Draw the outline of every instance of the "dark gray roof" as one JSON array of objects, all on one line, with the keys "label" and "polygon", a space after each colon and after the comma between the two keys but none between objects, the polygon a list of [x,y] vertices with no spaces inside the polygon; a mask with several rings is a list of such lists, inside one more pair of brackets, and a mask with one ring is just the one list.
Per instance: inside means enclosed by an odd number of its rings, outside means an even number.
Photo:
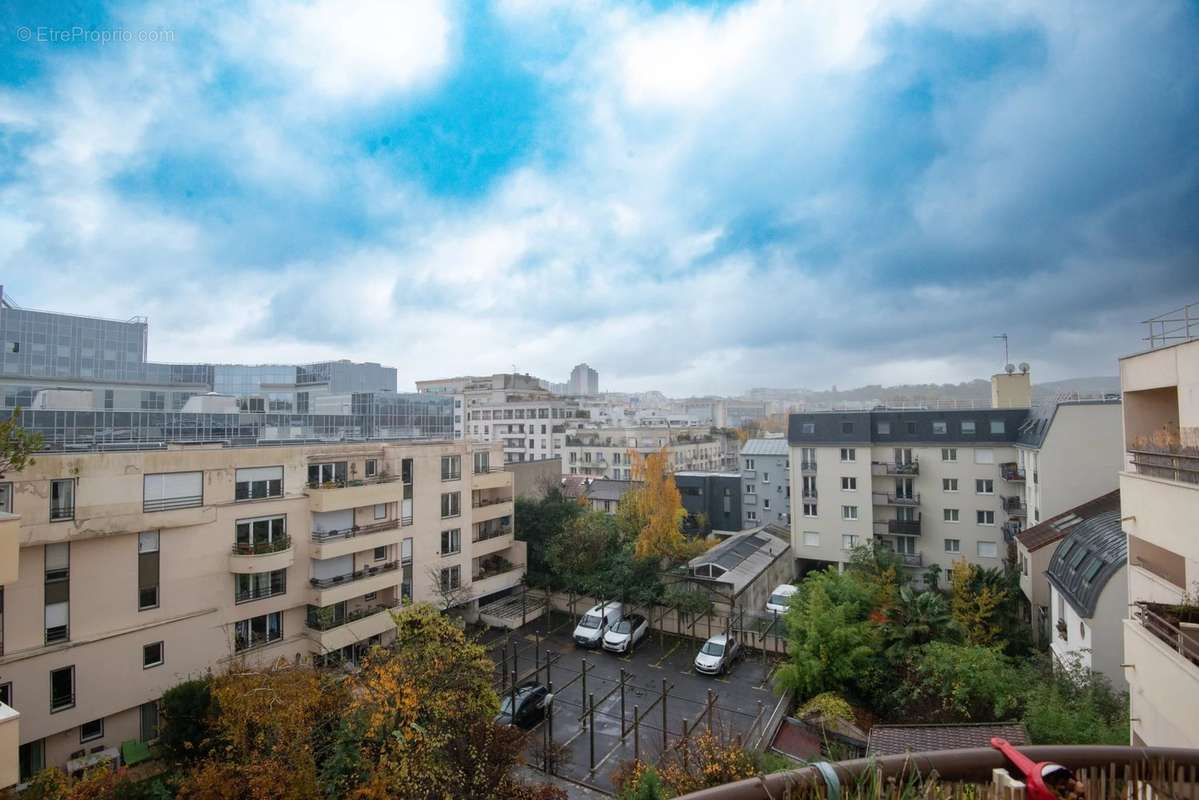
[{"label": "dark gray roof", "polygon": [[1121,513],[1118,507],[1113,510],[1101,511],[1078,522],[1054,552],[1046,572],[1048,580],[1083,618],[1093,617],[1098,599],[1109,579],[1123,568],[1127,560],[1127,538],[1121,527],[1120,520]]},{"label": "dark gray roof", "polygon": [[[1016,441],[1018,430],[1029,415],[1029,409],[989,409],[951,410],[915,409],[911,410],[882,410],[866,412],[825,412],[790,414],[788,428],[788,440],[791,445],[852,444],[965,444],[1012,443]],[[994,419],[1004,422],[1002,433],[991,433],[991,423]],[[962,433],[963,423],[974,422],[974,434]],[[934,433],[934,423],[945,423],[946,433]],[[810,432],[805,432],[805,426],[811,426]]]},{"label": "dark gray roof", "polygon": [[870,729],[867,750],[867,756],[882,756],[968,748],[990,747],[991,737],[1002,737],[1015,746],[1030,744],[1027,732],[1022,722],[997,722],[992,723],[891,725],[875,725]]},{"label": "dark gray roof", "polygon": [[790,548],[790,531],[785,527],[770,523],[760,527],[735,534],[688,562],[688,567],[692,569],[707,564],[715,564],[726,571],[718,580],[733,584],[735,594],[739,592],[765,569],[782,553]]},{"label": "dark gray roof", "polygon": [[586,497],[590,499],[619,501],[628,491],[640,487],[642,483],[637,481],[602,479],[595,479],[584,490]]},{"label": "dark gray roof", "polygon": [[781,437],[747,439],[740,451],[740,456],[771,456],[786,457],[789,453],[789,446],[787,438]]},{"label": "dark gray roof", "polygon": [[1062,539],[1070,533],[1073,527],[1084,520],[1104,511],[1120,510],[1120,492],[1117,488],[1111,492],[1067,510],[1019,533],[1015,537],[1018,542],[1031,552]]},{"label": "dark gray roof", "polygon": [[1118,395],[1110,398],[1100,399],[1063,401],[1055,404],[1051,407],[1042,406],[1037,409],[1027,418],[1018,431],[1017,444],[1038,448],[1042,446],[1060,407],[1075,405],[1105,405],[1118,404],[1122,401]]}]

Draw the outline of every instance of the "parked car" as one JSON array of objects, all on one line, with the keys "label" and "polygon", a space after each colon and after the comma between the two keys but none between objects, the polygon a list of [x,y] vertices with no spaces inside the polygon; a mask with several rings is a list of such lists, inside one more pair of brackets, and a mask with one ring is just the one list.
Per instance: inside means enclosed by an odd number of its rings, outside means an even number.
[{"label": "parked car", "polygon": [[721,634],[709,638],[700,649],[694,661],[695,671],[709,675],[722,675],[726,673],[740,653],[740,644],[734,637]]},{"label": "parked car", "polygon": [[[532,728],[544,718],[547,707],[552,696],[544,685],[531,683],[517,687],[514,693],[510,691],[502,695],[500,711],[495,720],[499,725],[513,725],[526,730]],[[515,694],[515,713],[513,713],[513,702]]]},{"label": "parked car", "polygon": [[790,598],[798,591],[798,587],[792,584],[783,584],[776,587],[772,592],[766,604],[766,612],[783,614],[788,610]]},{"label": "parked car", "polygon": [[648,620],[643,616],[636,613],[623,618],[603,636],[603,649],[613,652],[627,654],[645,637],[649,629]]},{"label": "parked car", "polygon": [[596,606],[587,611],[581,619],[573,633],[573,639],[578,646],[590,648],[600,646],[604,635],[623,618],[623,605],[618,602],[608,602]]}]

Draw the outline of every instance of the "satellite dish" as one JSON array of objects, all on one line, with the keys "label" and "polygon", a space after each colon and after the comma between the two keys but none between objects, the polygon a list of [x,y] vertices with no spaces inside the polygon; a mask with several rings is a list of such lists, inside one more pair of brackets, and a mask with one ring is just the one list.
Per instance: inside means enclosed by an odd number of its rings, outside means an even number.
[{"label": "satellite dish", "polygon": [[1005,370],[1008,375],[1013,374],[1015,370],[1015,366],[1013,364],[1009,363],[1005,366]]},{"label": "satellite dish", "polygon": [[1031,368],[1027,362],[1020,362],[1019,368],[1022,374],[1027,374]]}]

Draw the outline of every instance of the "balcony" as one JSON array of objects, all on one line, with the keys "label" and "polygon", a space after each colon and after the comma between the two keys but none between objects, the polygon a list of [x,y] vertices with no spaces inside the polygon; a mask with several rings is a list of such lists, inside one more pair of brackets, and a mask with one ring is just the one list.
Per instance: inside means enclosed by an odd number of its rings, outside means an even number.
[{"label": "balcony", "polygon": [[19,720],[20,714],[14,709],[4,703],[0,703],[0,790],[16,784],[19,779]]},{"label": "balcony", "polygon": [[816,501],[818,494],[816,488],[805,488],[801,490],[801,497],[805,500],[809,500]]},{"label": "balcony", "polygon": [[478,559],[472,578],[472,586],[473,594],[476,598],[519,585],[523,579],[525,564],[514,564],[502,556],[494,554]]},{"label": "balcony", "polygon": [[487,489],[497,489],[510,488],[512,484],[512,479],[510,474],[501,468],[492,468],[485,472],[476,472],[472,474],[471,483],[472,489],[480,490]]},{"label": "balcony", "polygon": [[815,473],[817,470],[817,462],[813,461],[801,461],[800,466],[801,473]]},{"label": "balcony", "polygon": [[889,493],[872,493],[872,505],[880,506],[917,507],[920,503],[920,494],[916,493],[900,495]]},{"label": "balcony", "polygon": [[1145,630],[1164,643],[1193,665],[1199,666],[1199,609],[1192,607],[1174,606],[1156,603],[1138,602],[1133,617]]},{"label": "balcony", "polygon": [[921,522],[920,517],[912,520],[891,519],[886,521],[887,531],[888,535],[902,535],[911,536],[920,535],[921,531]]},{"label": "balcony", "polygon": [[0,586],[16,583],[18,576],[20,523],[20,516],[0,512]]},{"label": "balcony", "polygon": [[1017,496],[1005,496],[999,495],[1001,509],[1010,516],[1017,517],[1022,517],[1026,516],[1026,507],[1022,498]]},{"label": "balcony", "polygon": [[383,503],[396,502],[402,499],[401,483],[398,476],[380,476],[371,478],[345,481],[331,481],[318,484],[308,483],[304,493],[309,497],[309,509],[314,512],[324,512],[371,506]]},{"label": "balcony", "polygon": [[380,591],[396,586],[402,577],[399,573],[400,562],[398,560],[377,565],[364,567],[352,572],[326,578],[310,578],[310,585],[314,589],[315,605],[324,606],[351,599],[358,596]]},{"label": "balcony", "polygon": [[472,517],[475,522],[481,522],[504,517],[510,517],[513,513],[513,499],[511,497],[497,500],[481,500],[477,504],[472,503],[473,512]]},{"label": "balcony", "polygon": [[999,471],[1002,479],[1009,482],[1024,482],[1026,478],[1024,469],[1020,468],[1016,462],[1007,462],[999,465]]},{"label": "balcony", "polygon": [[1179,482],[1194,484],[1199,484],[1199,453],[1175,453],[1146,450],[1128,450],[1131,465],[1137,474]]},{"label": "balcony", "polygon": [[261,573],[287,568],[294,564],[294,547],[290,536],[285,535],[268,542],[244,543],[235,543],[232,547],[229,563],[230,572],[241,574]]},{"label": "balcony", "polygon": [[1024,529],[1021,523],[1016,521],[1009,521],[1002,524],[1001,528],[1006,541],[1013,541],[1018,534]]},{"label": "balcony", "polygon": [[904,477],[919,475],[919,465],[918,459],[910,462],[880,462],[876,461],[871,463],[871,472],[873,476],[881,476]]},{"label": "balcony", "polygon": [[398,541],[400,537],[392,532],[400,528],[401,520],[397,518],[360,526],[354,526],[348,529],[325,531],[313,531],[311,537],[313,544],[312,558],[327,559],[350,554],[370,548],[392,544]]},{"label": "balcony", "polygon": [[398,600],[392,600],[373,604],[349,613],[339,618],[335,618],[324,609],[311,609],[306,621],[307,635],[317,646],[320,653],[334,652],[354,643],[365,640],[393,629],[395,625],[391,612],[401,604]]}]

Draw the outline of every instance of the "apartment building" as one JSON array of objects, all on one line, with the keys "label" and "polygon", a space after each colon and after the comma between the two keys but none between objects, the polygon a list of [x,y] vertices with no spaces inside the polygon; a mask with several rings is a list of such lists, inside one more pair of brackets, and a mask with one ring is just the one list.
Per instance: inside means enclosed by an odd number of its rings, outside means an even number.
[{"label": "apartment building", "polygon": [[563,436],[563,474],[622,480],[632,479],[632,451],[647,454],[665,449],[675,472],[691,470],[708,471],[720,469],[722,446],[719,437],[694,431],[676,432],[670,429],[638,428],[620,429],[577,429]]},{"label": "apartment building", "polygon": [[707,519],[708,527],[714,532],[725,533],[742,530],[741,493],[741,474],[736,472],[698,471],[675,471],[674,478],[687,518],[684,522],[685,531],[700,530],[707,532],[699,523],[701,516]]},{"label": "apartment building", "polygon": [[1016,461],[1016,433],[1027,415],[1027,407],[968,410],[892,410],[791,414],[788,435],[793,488],[791,506],[793,550],[801,571],[846,563],[852,548],[877,538],[900,555],[908,566],[919,571],[935,563],[948,570],[960,558],[985,567],[1000,567],[1005,556],[1005,530],[1014,532],[1026,515],[1020,487],[1006,479],[1000,465]]},{"label": "apartment building", "polygon": [[1199,748],[1199,621],[1176,606],[1187,597],[1192,609],[1199,589],[1199,539],[1196,535],[1196,522],[1199,518],[1199,308],[1198,304],[1150,321],[1149,350],[1120,359],[1123,412],[1124,467],[1119,476],[1122,523],[1127,534],[1129,618],[1124,620],[1124,664],[1130,692],[1132,744]]},{"label": "apartment building", "polygon": [[791,517],[790,449],[787,440],[781,436],[776,438],[749,439],[742,446],[739,453],[742,490],[742,530],[770,523],[789,528]]},{"label": "apartment building", "polygon": [[498,468],[499,448],[449,441],[282,442],[271,446],[195,440],[160,442],[158,448],[105,452],[46,452],[23,473],[6,475],[10,509],[19,513],[19,576],[5,581],[0,685],[20,717],[20,764],[23,778],[47,764],[75,768],[114,756],[120,743],[156,737],[160,693],[187,677],[239,661],[335,663],[355,659],[364,647],[392,638],[390,609],[406,599],[444,604],[451,595],[468,615],[521,583],[525,545],[513,538],[512,475]]},{"label": "apartment building", "polygon": [[573,367],[567,386],[567,394],[581,396],[593,396],[599,394],[599,373],[584,362]]},{"label": "apartment building", "polygon": [[[20,774],[20,714],[11,705],[13,699],[10,685],[0,682],[0,791],[18,782]],[[0,512],[0,655],[3,651],[4,613],[4,593],[6,588],[16,583],[19,573],[19,543],[20,539],[19,516]]]}]

